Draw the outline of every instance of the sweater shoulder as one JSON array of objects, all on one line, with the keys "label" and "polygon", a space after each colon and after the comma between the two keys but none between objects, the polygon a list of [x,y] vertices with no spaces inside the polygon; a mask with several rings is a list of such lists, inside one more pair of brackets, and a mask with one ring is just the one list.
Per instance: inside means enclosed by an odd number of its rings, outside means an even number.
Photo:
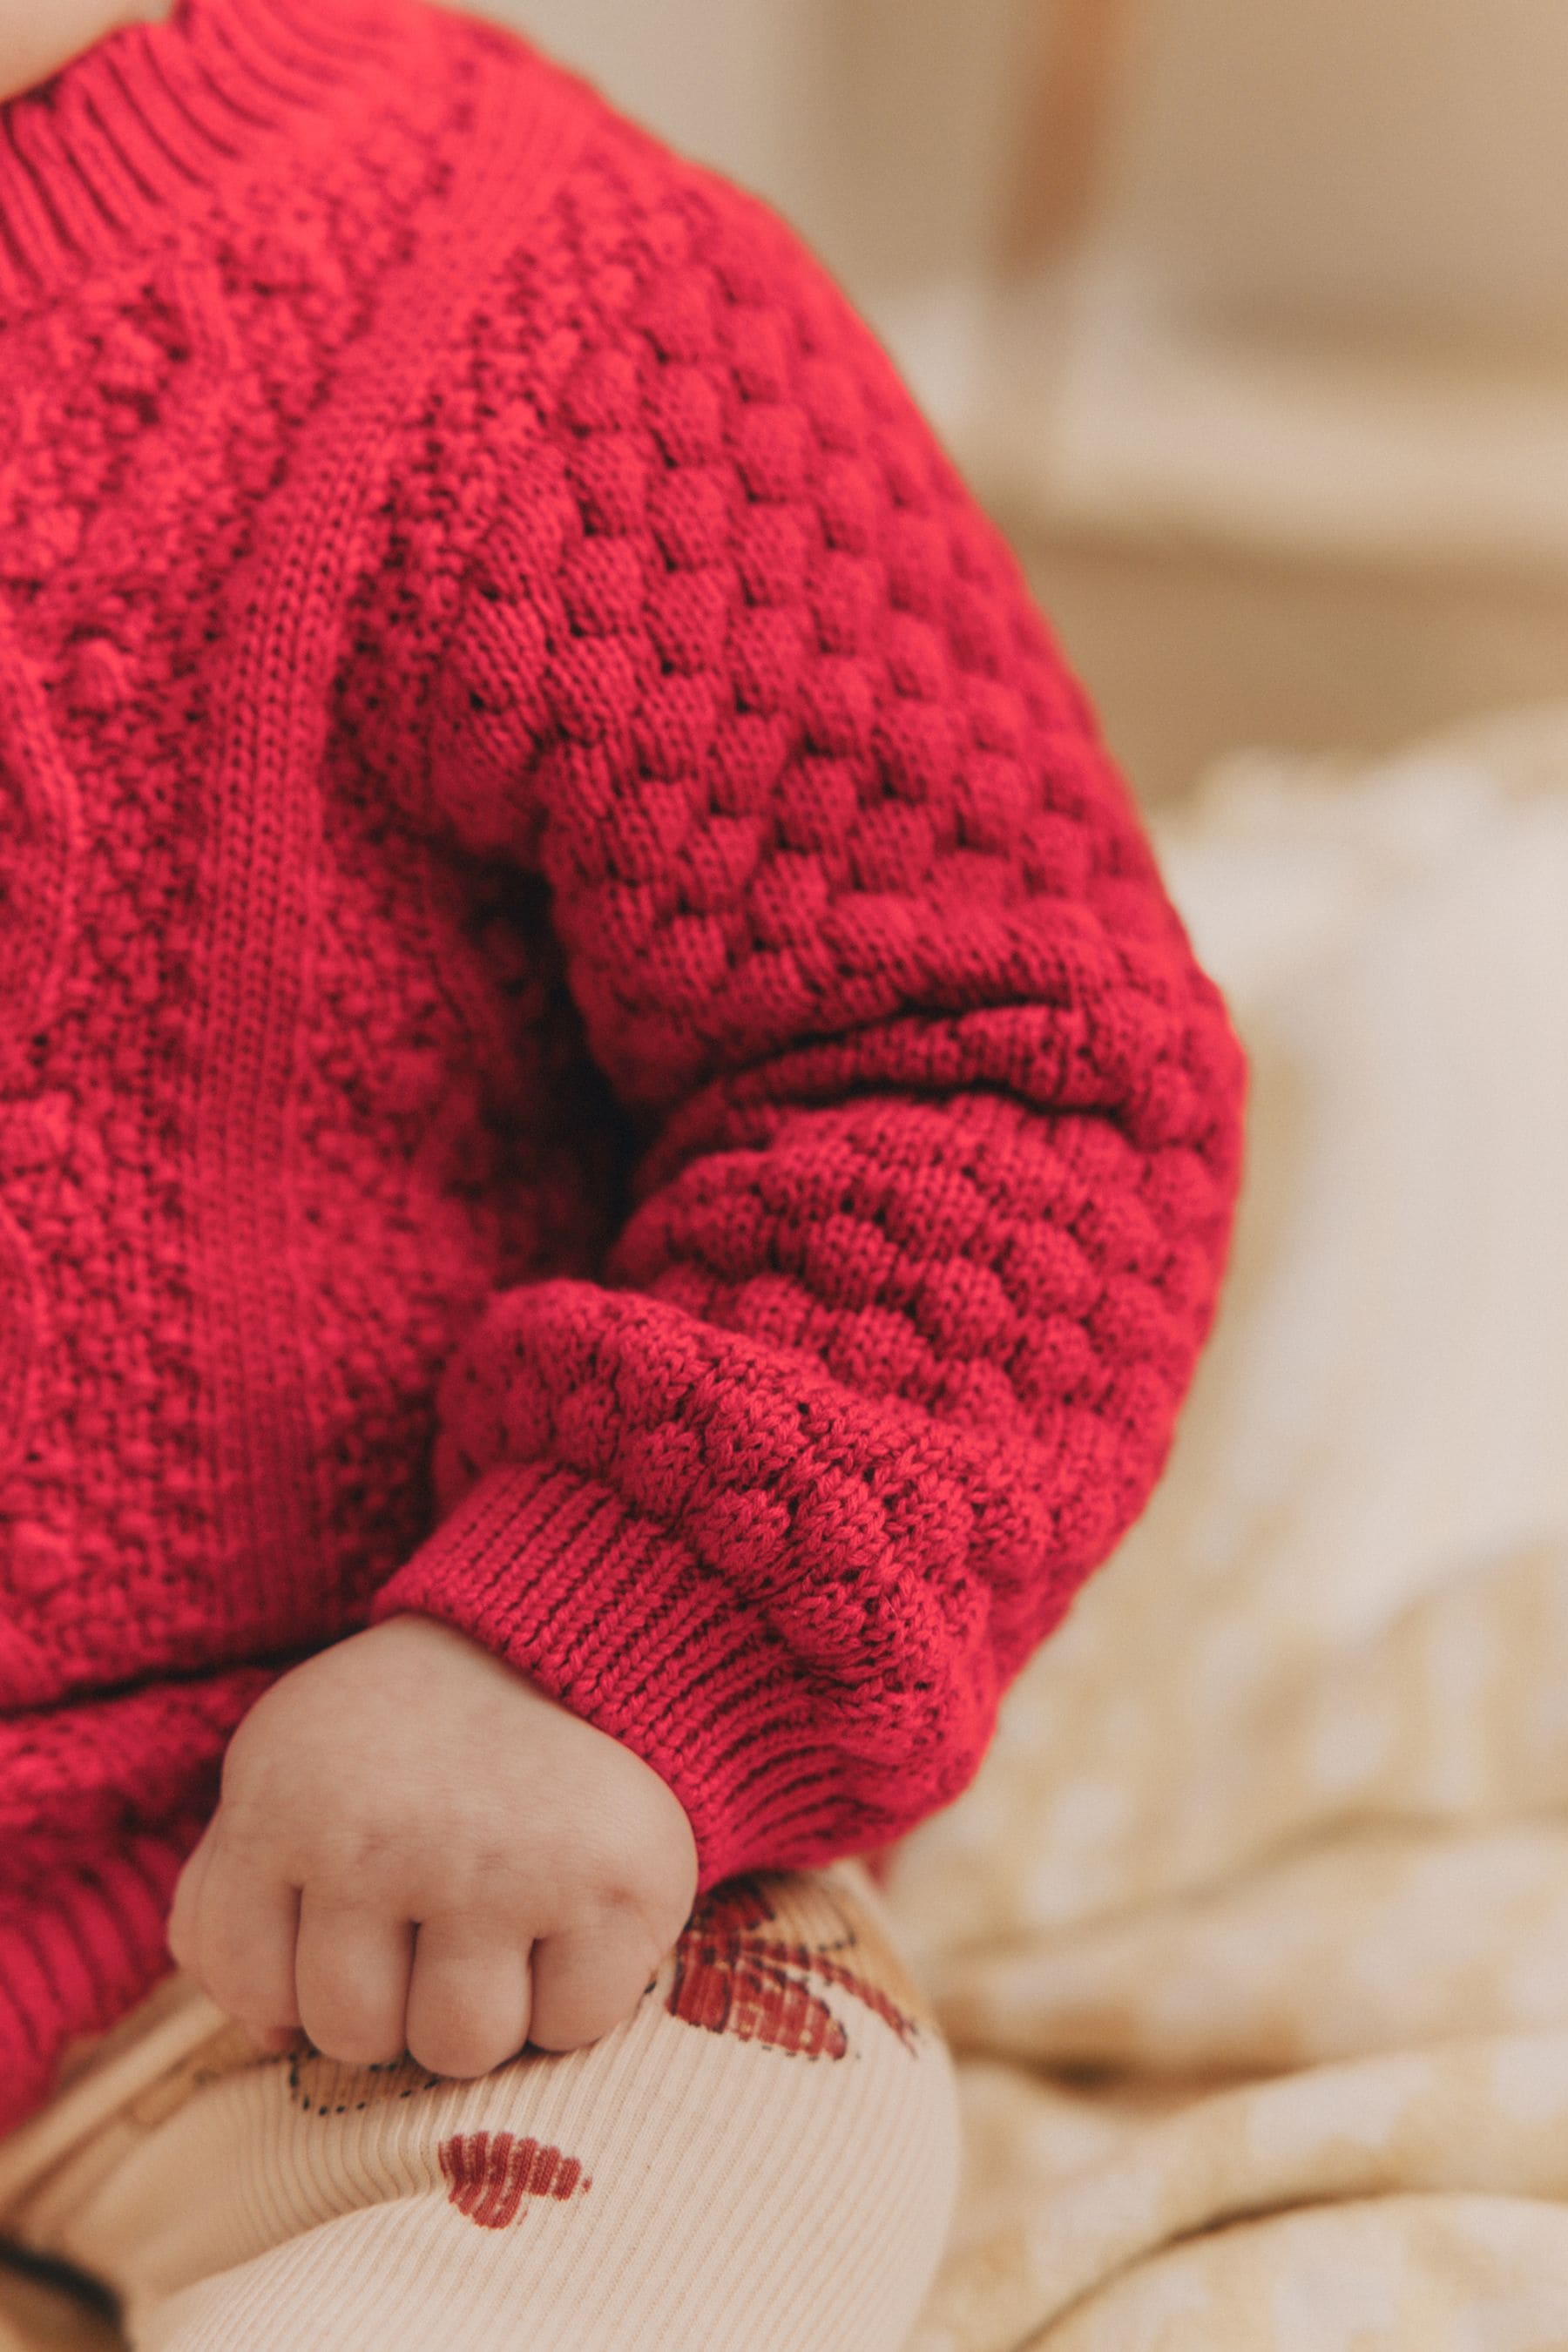
[{"label": "sweater shoulder", "polygon": [[877,495],[944,511],[960,534],[983,533],[982,562],[1003,556],[888,353],[826,261],[777,208],[720,170],[679,152],[592,87],[496,26],[480,27],[495,71],[549,74],[577,117],[569,152],[545,192],[519,190],[515,228],[491,243],[496,258],[471,288],[390,441],[355,598],[340,711],[381,776],[431,774],[451,729],[486,730],[479,688],[452,713],[457,671],[470,669],[497,625],[496,602],[514,613],[548,595],[566,548],[583,529],[615,539],[649,527],[650,467],[726,505],[795,491],[808,507],[836,501],[846,509],[830,535],[847,548],[873,467]]},{"label": "sweater shoulder", "polygon": [[498,296],[523,313],[572,309],[585,327],[592,321],[611,331],[649,281],[706,268],[716,273],[721,290],[735,302],[759,302],[787,294],[805,298],[868,334],[826,261],[796,227],[760,193],[672,144],[617,103],[592,79],[507,25],[418,0],[426,68],[457,90],[480,81],[513,87],[519,118],[532,122],[541,110],[573,126],[563,160],[550,163],[544,192],[521,159],[509,206],[515,211],[516,233],[486,240],[500,258],[486,268],[468,315],[475,331],[494,331]]},{"label": "sweater shoulder", "polygon": [[[744,702],[766,688],[750,676],[759,606],[816,634],[831,669],[875,609],[879,657],[855,685],[890,709],[921,699],[948,709],[989,756],[1023,754],[1049,769],[1052,797],[1096,842],[1095,861],[1162,906],[1146,837],[1092,708],[1003,530],[979,502],[887,349],[823,257],[778,208],[716,167],[682,153],[576,77],[566,76],[582,110],[569,158],[494,249],[500,257],[475,293],[393,451],[380,577],[366,583],[379,623],[383,676],[359,707],[379,772],[413,771],[419,821],[447,827],[429,798],[433,778],[461,777],[468,846],[525,856],[531,762],[568,722],[546,688],[583,667],[584,708],[570,724],[593,725],[621,665],[669,660],[652,642],[658,579],[679,573],[695,608],[682,627],[702,637],[706,675]],[[630,676],[614,688],[616,709],[631,707]],[[821,600],[859,617],[823,620]]]},{"label": "sweater shoulder", "polygon": [[[890,411],[915,406],[900,371],[823,255],[798,226],[758,191],[673,145],[616,105],[594,84],[496,26],[483,28],[515,71],[548,76],[553,102],[576,116],[576,136],[543,201],[520,187],[517,236],[507,241],[467,316],[467,341],[500,357],[510,343],[531,367],[536,408],[564,381],[564,355],[613,346],[635,350],[653,365],[695,368],[734,377],[742,398],[784,397],[792,360],[833,354],[851,365],[866,394]],[[795,350],[776,349],[771,373],[763,362],[764,315]]]}]

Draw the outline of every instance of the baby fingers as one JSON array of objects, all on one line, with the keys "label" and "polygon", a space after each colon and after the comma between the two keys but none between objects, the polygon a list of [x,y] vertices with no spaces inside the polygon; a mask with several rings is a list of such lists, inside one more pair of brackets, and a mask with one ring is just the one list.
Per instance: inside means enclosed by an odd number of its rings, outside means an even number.
[{"label": "baby fingers", "polygon": [[430,1916],[418,1927],[407,2002],[406,2036],[408,2054],[433,2073],[466,2079],[488,2074],[520,2053],[530,2028],[530,1945],[527,1937],[456,1915]]},{"label": "baby fingers", "polygon": [[634,2013],[656,1976],[662,1957],[650,1932],[637,1915],[623,1908],[547,1937],[533,1946],[531,2041],[539,2048],[558,2053],[583,2047],[600,2039]]},{"label": "baby fingers", "polygon": [[298,1888],[257,1868],[227,1845],[214,1822],[188,1860],[177,1885],[165,1938],[172,1956],[218,2006],[264,2041],[299,2029],[300,2020],[296,1999],[294,1961],[300,1900]]},{"label": "baby fingers", "polygon": [[300,1896],[298,1937],[293,1966],[299,2018],[311,2043],[321,2054],[352,2064],[390,2063],[403,2055],[414,1938],[413,1926],[382,1909],[321,1893],[308,1883]]}]

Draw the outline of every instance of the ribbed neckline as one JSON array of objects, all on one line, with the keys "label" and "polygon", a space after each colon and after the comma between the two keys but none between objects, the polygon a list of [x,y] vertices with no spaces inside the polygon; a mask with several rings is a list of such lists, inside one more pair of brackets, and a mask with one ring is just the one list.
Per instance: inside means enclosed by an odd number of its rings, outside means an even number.
[{"label": "ribbed neckline", "polygon": [[0,104],[0,313],[28,306],[95,262],[156,238],[174,215],[195,211],[220,188],[310,126],[373,122],[379,92],[428,15],[416,0],[177,0],[169,19],[121,27],[70,60],[53,77]]}]

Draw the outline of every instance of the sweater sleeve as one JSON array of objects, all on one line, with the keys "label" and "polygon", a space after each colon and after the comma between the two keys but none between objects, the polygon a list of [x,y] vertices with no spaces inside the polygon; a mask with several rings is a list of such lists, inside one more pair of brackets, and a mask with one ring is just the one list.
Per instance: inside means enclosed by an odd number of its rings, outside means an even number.
[{"label": "sweater sleeve", "polygon": [[706,170],[638,150],[653,195],[578,203],[579,291],[568,323],[538,326],[538,365],[553,387],[508,435],[490,521],[470,554],[441,690],[457,720],[437,734],[433,786],[467,830],[541,875],[585,1040],[637,1137],[624,1218],[593,1279],[545,1277],[493,1296],[447,1370],[437,1400],[437,1527],[376,1594],[372,1619],[420,1611],[458,1627],[640,1756],[675,1790],[694,1825],[702,1890],[741,1868],[811,1866],[895,1841],[969,1785],[993,1736],[999,1698],[1149,1498],[1216,1304],[1238,1181],[1245,1065],[1217,992],[1195,963],[1126,793],[1001,534],[976,506],[882,349],[823,266],[774,213]]}]

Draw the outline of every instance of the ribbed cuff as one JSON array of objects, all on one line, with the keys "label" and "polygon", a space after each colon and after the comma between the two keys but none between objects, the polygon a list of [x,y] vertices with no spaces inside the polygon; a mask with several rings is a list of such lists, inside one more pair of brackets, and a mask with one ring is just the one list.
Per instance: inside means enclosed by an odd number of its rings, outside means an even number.
[{"label": "ribbed cuff", "polygon": [[845,1806],[841,1772],[816,1718],[799,1670],[769,1621],[667,1528],[631,1515],[611,1489],[573,1469],[540,1461],[487,1471],[419,1549],[376,1593],[370,1622],[414,1611],[460,1630],[645,1760],[672,1789],[690,1819],[700,1859],[699,1893],[742,1869],[820,1867],[887,1832],[880,1823],[857,1823]]}]

